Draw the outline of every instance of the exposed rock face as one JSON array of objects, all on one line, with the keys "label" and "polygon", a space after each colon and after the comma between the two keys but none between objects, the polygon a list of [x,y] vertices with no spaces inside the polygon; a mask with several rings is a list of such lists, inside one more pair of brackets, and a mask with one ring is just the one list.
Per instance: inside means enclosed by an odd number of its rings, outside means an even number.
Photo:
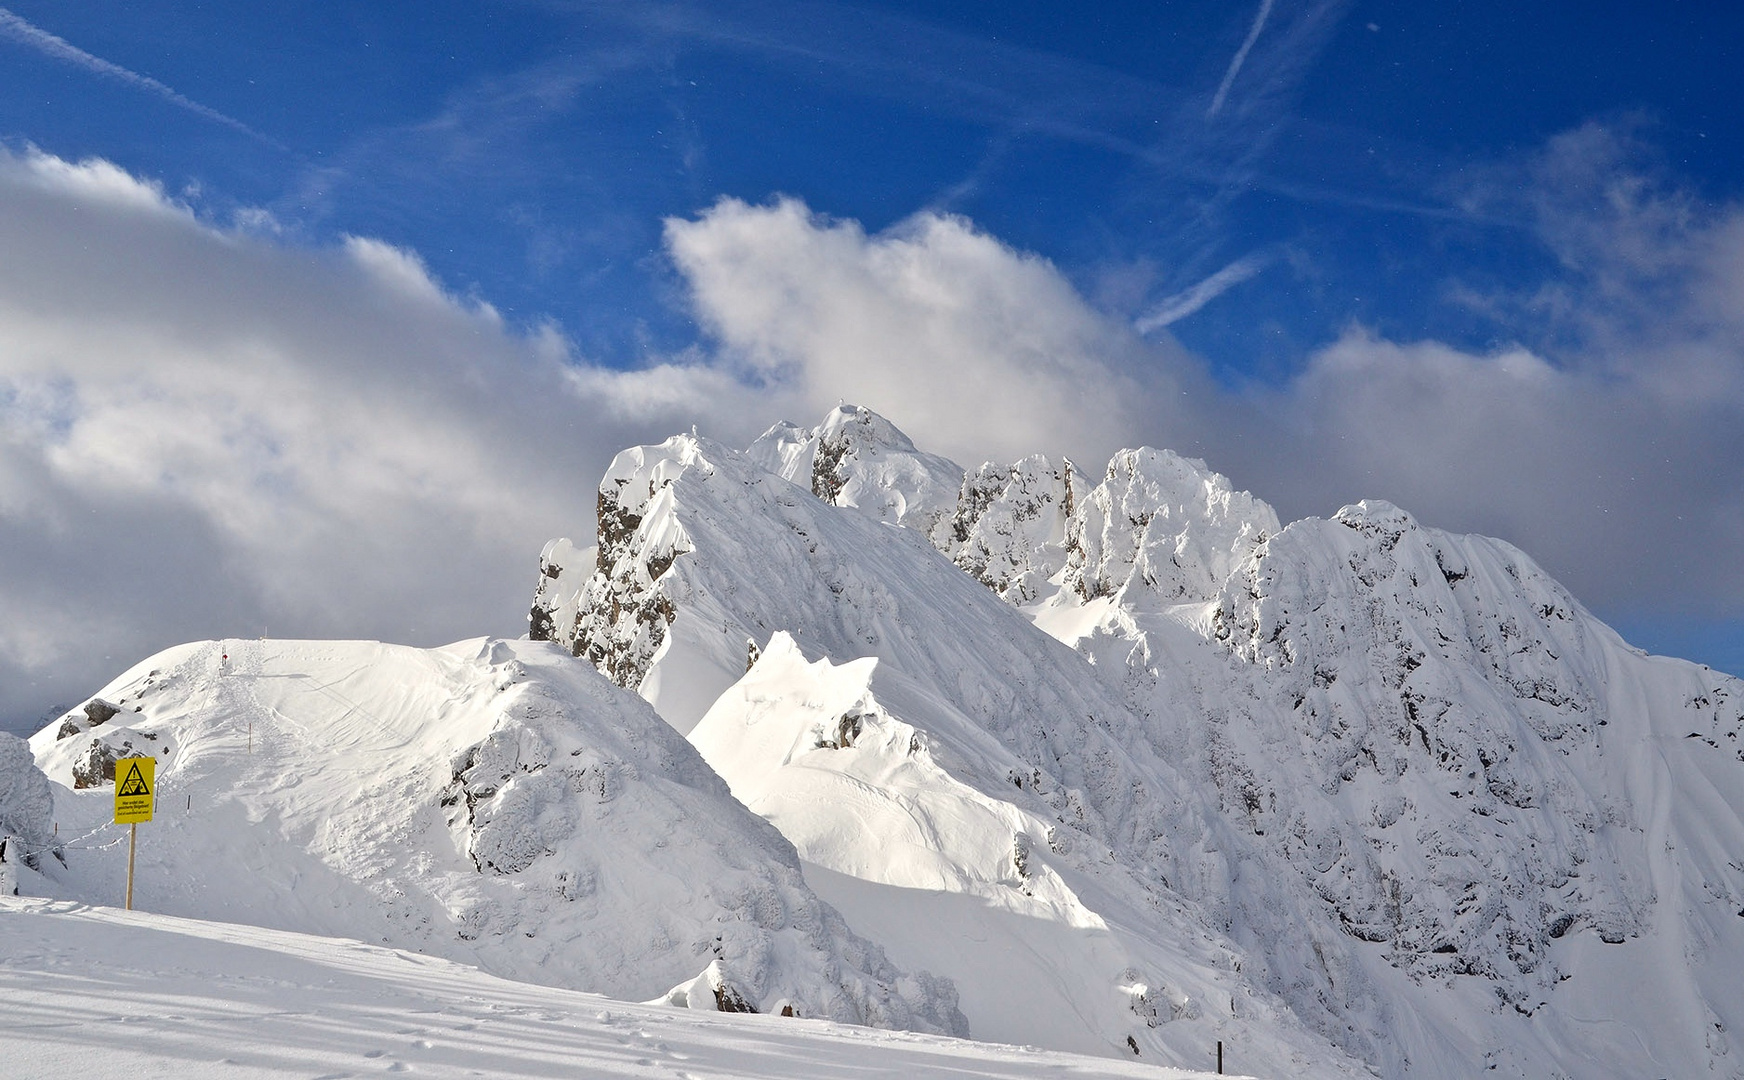
[{"label": "exposed rock face", "polygon": [[117,760],[129,757],[160,757],[172,749],[155,733],[141,731],[131,727],[111,727],[92,739],[86,749],[75,760],[71,771],[74,789],[84,789],[114,782]]},{"label": "exposed rock face", "polygon": [[[541,578],[531,612],[529,637],[554,641],[588,661],[619,686],[638,691],[657,656],[661,655],[676,611],[666,579],[679,556],[692,548],[682,526],[673,519],[663,490],[689,467],[708,467],[694,451],[668,457],[647,452],[652,448],[635,448],[617,455],[600,486],[598,501],[598,546],[580,550],[565,538],[548,542],[541,556]],[[685,445],[674,438],[665,447]]]},{"label": "exposed rock face", "polygon": [[1028,604],[1051,590],[1050,579],[1064,567],[1068,529],[1076,519],[1078,499],[1091,485],[1068,459],[1057,463],[1042,455],[1033,455],[1008,466],[987,463],[965,476],[954,512],[931,531],[932,541],[960,567],[1012,604]]},{"label": "exposed rock face", "polygon": [[122,711],[121,707],[94,697],[80,709],[69,713],[63,717],[58,732],[58,738],[68,738],[102,725]]}]

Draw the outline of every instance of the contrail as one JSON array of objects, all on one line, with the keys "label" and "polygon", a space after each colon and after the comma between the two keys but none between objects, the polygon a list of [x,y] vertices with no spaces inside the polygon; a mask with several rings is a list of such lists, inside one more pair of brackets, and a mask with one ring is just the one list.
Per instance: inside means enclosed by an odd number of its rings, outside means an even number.
[{"label": "contrail", "polygon": [[237,120],[186,97],[160,81],[120,66],[82,50],[61,38],[36,26],[7,9],[0,7],[0,34],[54,58],[72,63],[92,72],[110,77],[149,91],[193,113],[274,146],[280,145]]},{"label": "contrail", "polygon": [[1142,335],[1191,315],[1227,290],[1254,276],[1264,269],[1269,260],[1260,256],[1247,256],[1232,263],[1196,284],[1163,300],[1152,312],[1136,321],[1134,327]]},{"label": "contrail", "polygon": [[1233,58],[1212,101],[1207,113],[1207,119],[1215,117],[1222,107],[1233,82],[1245,61],[1248,54],[1262,31],[1271,11],[1274,0],[1262,0],[1254,21],[1246,38]]}]

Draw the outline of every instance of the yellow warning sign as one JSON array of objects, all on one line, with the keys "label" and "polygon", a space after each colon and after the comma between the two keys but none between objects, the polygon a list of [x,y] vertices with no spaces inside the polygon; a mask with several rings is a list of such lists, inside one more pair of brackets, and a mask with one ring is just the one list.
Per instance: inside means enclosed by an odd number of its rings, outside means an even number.
[{"label": "yellow warning sign", "polygon": [[154,803],[155,777],[155,759],[150,757],[124,758],[116,762],[114,820],[118,825],[152,820]]}]

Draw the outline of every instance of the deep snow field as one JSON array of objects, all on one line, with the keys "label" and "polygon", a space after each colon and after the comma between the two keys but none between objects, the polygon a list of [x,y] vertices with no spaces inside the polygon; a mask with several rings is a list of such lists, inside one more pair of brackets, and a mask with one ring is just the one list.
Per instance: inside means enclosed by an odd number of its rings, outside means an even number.
[{"label": "deep snow field", "polygon": [[353,941],[49,900],[0,898],[0,1074],[11,1080],[177,1077],[181,1080],[246,1080],[365,1077],[388,1074],[435,1077],[636,1078],[650,1080],[817,1080],[1122,1077],[1182,1080],[1210,1075],[1026,1048],[780,1017],[723,1015],[637,1004],[506,980],[430,956]]}]

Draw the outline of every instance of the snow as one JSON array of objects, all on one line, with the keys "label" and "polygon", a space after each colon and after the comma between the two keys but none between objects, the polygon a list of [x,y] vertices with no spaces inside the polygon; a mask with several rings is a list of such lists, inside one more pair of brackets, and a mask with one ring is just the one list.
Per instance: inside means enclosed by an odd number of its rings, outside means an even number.
[{"label": "snow", "polygon": [[0,1007],[5,1009],[4,1072],[21,1080],[170,1075],[186,1080],[259,1080],[405,1073],[433,1077],[624,1078],[638,1080],[857,1080],[869,1076],[1002,1080],[1120,1076],[1191,1080],[1208,1076],[1115,1061],[775,1016],[731,1016],[620,1002],[591,994],[504,980],[468,966],[418,953],[348,940],[57,901],[0,899]]},{"label": "snow", "polygon": [[27,742],[14,736],[0,732],[0,896],[13,895],[18,888],[16,868],[20,866],[35,870],[53,853],[53,789],[47,778],[36,766]]},{"label": "snow", "polygon": [[[430,651],[361,642],[197,642],[146,660],[30,741],[35,763],[0,741],[0,826],[13,835],[3,869],[27,896],[0,911],[0,994],[35,1011],[21,1043],[37,1062],[116,1028],[163,1040],[113,1061],[131,1069],[181,1056],[213,1070],[231,1051],[214,1032],[250,1029],[260,1069],[449,1068],[438,1049],[468,1029],[454,1069],[548,1072],[557,1055],[586,1075],[1144,1074],[1157,1064],[1204,1068],[1220,1039],[1239,1068],[1276,1077],[1744,1076],[1744,759],[1744,681],[1632,649],[1522,552],[1498,540],[1440,532],[1379,500],[1291,523],[1196,460],[1146,448],[1119,453],[1098,480],[1041,456],[965,470],[923,451],[870,410],[843,405],[815,429],[779,424],[744,454],[693,434],[621,452],[600,485],[597,545],[547,544],[526,642],[478,640]],[[159,758],[159,820],[142,827],[138,914],[89,907],[119,896],[122,859],[101,766],[122,750]],[[144,989],[153,977],[172,987],[133,1011],[100,1004],[106,986]],[[174,962],[114,960],[168,936]],[[713,1014],[742,1004],[808,1019]],[[925,1032],[832,1028],[813,1017]],[[948,1041],[965,1029],[1004,1048]],[[1018,1045],[1097,1055],[1054,1059]]]},{"label": "snow", "polygon": [[[1079,844],[1078,854],[1044,805],[999,796],[1022,791],[1003,778],[1024,765],[969,719],[871,657],[841,665],[805,659],[790,635],[777,634],[751,671],[722,698],[691,734],[692,741],[747,805],[772,821],[800,849],[809,881],[858,927],[954,981],[972,1030],[983,1038],[1123,1057],[1137,1046],[1142,1059],[1179,1065],[1202,1064],[1202,1050],[1220,1039],[1243,1046],[1247,1060],[1293,1075],[1350,1075],[1330,1049],[1278,1018],[1282,1012],[1230,969],[1231,946],[1205,931],[1157,919],[1143,884]],[[1248,1001],[1246,1016],[1226,1006],[1234,996]]]},{"label": "snow", "polygon": [[[1346,1044],[1391,1076],[1458,1077],[1493,1068],[1501,1075],[1741,1075],[1731,1039],[1744,956],[1744,869],[1737,861],[1744,790],[1739,682],[1687,663],[1641,656],[1521,553],[1503,542],[1430,530],[1386,502],[1366,502],[1271,533],[1262,519],[1232,546],[1231,516],[1206,508],[1213,551],[1246,551],[1202,604],[1178,574],[1097,573],[1113,589],[1062,589],[1027,609],[1042,629],[1077,647],[1146,719],[1147,734],[1194,788],[1217,791],[1225,819],[1242,824],[1243,863],[1288,866],[1294,903],[1231,891],[1231,928],[1274,973],[1269,983],[1326,1032],[1350,1024]],[[1132,537],[1104,541],[1104,550],[1141,550],[1156,526],[1126,486],[1120,498]],[[1085,504],[1115,504],[1099,487]]]},{"label": "snow", "polygon": [[[829,506],[781,480],[817,466],[814,430],[784,425],[745,455],[691,436],[628,452],[612,481],[638,525],[601,561],[598,579],[635,585],[581,603],[562,640],[583,656],[637,654],[637,667],[613,672],[694,741],[742,799],[782,829],[844,912],[899,958],[925,957],[954,979],[975,1030],[1118,1054],[1124,1015],[1102,995],[1128,975],[1101,961],[1037,961],[1020,976],[1011,955],[1060,956],[1072,932],[1104,932],[1138,985],[1256,1004],[1264,1071],[1300,1071],[1298,1034],[1316,1032],[1385,1077],[1744,1075],[1735,1046],[1744,955],[1744,683],[1630,648],[1522,553],[1499,541],[1441,533],[1380,501],[1281,526],[1272,509],[1195,460],[1147,448],[1119,453],[1096,484],[1041,458],[968,470],[953,511],[916,520],[893,517],[875,487],[896,475],[862,471],[852,505]],[[1074,1003],[1079,1019],[1000,1023],[994,993],[1013,984]],[[1231,1019],[1204,1011],[1138,1033],[1146,1053],[1173,1054],[1171,1034]],[[972,928],[1003,945],[996,964],[952,944]],[[654,611],[657,626],[599,623],[603,611]]]},{"label": "snow", "polygon": [[1062,583],[1084,600],[1119,593],[1127,602],[1140,593],[1154,602],[1179,603],[1205,600],[1213,596],[1242,557],[1281,527],[1272,508],[1208,469],[1203,461],[1182,457],[1170,451],[1142,448],[1121,451],[1109,462],[1103,481],[1079,498],[1067,525],[1064,546],[1069,561]]},{"label": "snow", "polygon": [[965,470],[948,459],[918,450],[909,438],[885,418],[868,409],[845,404],[831,411],[815,429],[804,429],[785,421],[774,426],[747,449],[746,457],[776,475],[810,490],[815,496],[833,505],[859,508],[890,524],[899,524],[930,535],[956,508]]},{"label": "snow", "polygon": [[[368,642],[226,641],[183,646],[143,662],[99,692],[127,709],[121,714],[159,757],[156,819],[139,830],[135,904],[144,910],[379,942],[474,964],[509,977],[647,1001],[719,962],[734,993],[761,1010],[791,1001],[805,1016],[943,1032],[962,1031],[950,987],[919,972],[901,973],[805,886],[795,852],[774,829],[738,804],[692,748],[637,699],[548,644],[477,639],[430,651]],[[121,897],[126,854],[109,819],[113,786],[73,791],[70,772],[92,732],[59,737],[64,725],[52,724],[32,739],[38,761],[56,785],[54,810],[62,837],[92,837],[66,846],[66,866],[48,860],[26,890],[96,903]]]},{"label": "snow", "polygon": [[[1087,995],[1079,1013],[1026,1039],[1124,1054],[1184,1061],[1226,1021],[1267,1028],[1253,1059],[1261,1069],[1347,1076],[1355,1064],[1302,1026],[1272,994],[1236,969],[1219,927],[1178,890],[1191,879],[1206,894],[1226,875],[1219,824],[1174,780],[1172,768],[1137,736],[1138,720],[1071,652],[937,552],[925,538],[859,508],[827,505],[725,446],[690,435],[620,454],[601,491],[630,529],[602,529],[602,541],[626,536],[590,580],[569,647],[606,665],[658,636],[640,671],[615,669],[679,730],[690,733],[744,801],[768,815],[813,862],[878,883],[959,891],[1014,904],[1014,850],[1027,847],[1032,873],[1021,911],[1070,930],[1100,922],[1119,926],[1119,945],[1065,975]],[[819,741],[865,693],[868,677],[874,685],[864,713],[886,754],[873,761],[870,741],[855,746],[866,770],[843,777],[790,769],[766,795],[743,783]],[[784,719],[752,737],[734,728],[733,703],[756,697],[765,674]],[[1182,1019],[1147,996],[1168,988],[1193,1000],[1241,1001],[1242,1017],[1225,1008]],[[877,659],[828,675],[802,658]],[[673,701],[668,672],[704,691]],[[622,612],[657,611],[655,635]],[[950,976],[993,985],[986,971],[965,967]],[[716,708],[727,731],[710,741]],[[742,768],[719,752],[739,746]],[[776,802],[810,809],[779,814]],[[1065,886],[1067,873],[1091,878]]]},{"label": "snow", "polygon": [[1064,566],[1066,532],[1074,519],[1077,495],[1091,485],[1068,459],[1056,465],[1044,455],[1032,455],[1008,467],[986,463],[966,476],[954,511],[930,532],[935,545],[965,571],[1011,603],[1024,605],[1056,591],[1052,580]]}]

